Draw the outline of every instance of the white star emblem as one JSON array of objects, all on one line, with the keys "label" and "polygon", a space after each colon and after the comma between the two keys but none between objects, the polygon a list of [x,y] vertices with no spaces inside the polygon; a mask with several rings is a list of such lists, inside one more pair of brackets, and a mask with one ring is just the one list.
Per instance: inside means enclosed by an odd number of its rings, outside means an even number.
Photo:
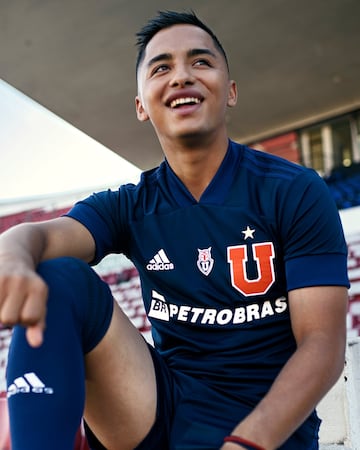
[{"label": "white star emblem", "polygon": [[248,225],[246,229],[247,230],[242,231],[242,232],[244,235],[244,239],[245,241],[248,237],[249,238],[253,239],[254,237],[255,229],[251,229]]}]

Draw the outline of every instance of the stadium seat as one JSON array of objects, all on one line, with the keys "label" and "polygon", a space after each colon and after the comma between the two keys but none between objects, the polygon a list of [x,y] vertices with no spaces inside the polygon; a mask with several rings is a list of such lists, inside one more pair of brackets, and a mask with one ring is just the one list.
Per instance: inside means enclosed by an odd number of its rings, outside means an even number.
[{"label": "stadium seat", "polygon": [[[83,424],[82,423],[78,430],[75,441],[74,450],[90,450],[86,438]],[[2,450],[1,447],[0,450]]]},{"label": "stadium seat", "polygon": [[0,450],[11,450],[10,440],[9,423],[7,404],[6,392],[0,392]]},{"label": "stadium seat", "polygon": [[360,205],[360,163],[355,163],[349,167],[342,167],[333,169],[332,173],[324,179],[329,188],[339,210],[346,209]]}]

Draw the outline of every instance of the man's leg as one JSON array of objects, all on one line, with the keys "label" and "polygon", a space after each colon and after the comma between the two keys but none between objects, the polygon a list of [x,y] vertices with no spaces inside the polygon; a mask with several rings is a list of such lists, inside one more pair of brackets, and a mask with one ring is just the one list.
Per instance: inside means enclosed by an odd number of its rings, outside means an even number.
[{"label": "man's leg", "polygon": [[76,432],[83,413],[86,376],[86,413],[89,424],[108,448],[119,449],[130,449],[146,435],[154,420],[156,407],[156,392],[154,370],[146,344],[137,331],[117,306],[113,314],[113,300],[109,289],[85,263],[69,258],[60,258],[40,264],[39,272],[49,285],[48,311],[44,343],[40,348],[32,348],[27,344],[23,328],[17,327],[10,347],[7,375],[12,442],[12,450],[49,450],[72,449]]},{"label": "man's leg", "polygon": [[134,449],[144,438],[150,430],[155,421],[157,395],[155,374],[152,359],[146,343],[137,330],[119,308],[115,308],[113,318],[108,333],[96,348],[85,357],[86,377],[86,394],[85,419],[92,431],[106,448],[123,450]]}]

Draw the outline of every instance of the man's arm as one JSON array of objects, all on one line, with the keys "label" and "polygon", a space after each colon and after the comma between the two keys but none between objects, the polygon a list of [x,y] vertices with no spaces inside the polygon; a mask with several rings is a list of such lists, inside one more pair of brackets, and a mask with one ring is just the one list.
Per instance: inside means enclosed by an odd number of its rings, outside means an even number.
[{"label": "man's arm", "polygon": [[41,278],[36,274],[36,268],[39,262],[48,259],[63,256],[73,256],[89,262],[93,258],[95,250],[95,243],[90,233],[83,225],[71,218],[63,217],[44,222],[21,224],[10,229],[0,235],[0,322],[7,325],[21,324],[27,328],[27,337],[30,344],[34,346],[40,345],[42,341],[42,333],[45,326],[45,319],[47,295],[47,287]]},{"label": "man's arm", "polygon": [[[234,429],[232,434],[245,438],[268,450],[276,449],[301,425],[322,398],[339,378],[344,366],[346,334],[347,292],[346,287],[334,286],[311,287],[294,290],[289,293],[289,304],[293,331],[297,344],[297,349],[279,374],[269,392],[253,411]],[[223,445],[222,450],[239,449],[239,445],[228,443]]]}]

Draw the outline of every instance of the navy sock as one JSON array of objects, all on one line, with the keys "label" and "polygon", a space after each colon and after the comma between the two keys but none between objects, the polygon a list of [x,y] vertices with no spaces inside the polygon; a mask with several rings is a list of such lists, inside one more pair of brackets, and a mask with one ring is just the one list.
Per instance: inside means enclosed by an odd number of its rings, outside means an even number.
[{"label": "navy sock", "polygon": [[113,302],[110,290],[86,264],[73,258],[60,258],[42,263],[37,270],[49,285],[49,295],[46,328],[42,346],[38,348],[29,347],[25,338],[25,330],[21,327],[15,327],[10,349],[7,370],[8,396],[11,431],[12,450],[73,450],[75,435],[83,415],[85,378],[84,369],[84,354],[94,348],[107,331],[112,315]]}]

